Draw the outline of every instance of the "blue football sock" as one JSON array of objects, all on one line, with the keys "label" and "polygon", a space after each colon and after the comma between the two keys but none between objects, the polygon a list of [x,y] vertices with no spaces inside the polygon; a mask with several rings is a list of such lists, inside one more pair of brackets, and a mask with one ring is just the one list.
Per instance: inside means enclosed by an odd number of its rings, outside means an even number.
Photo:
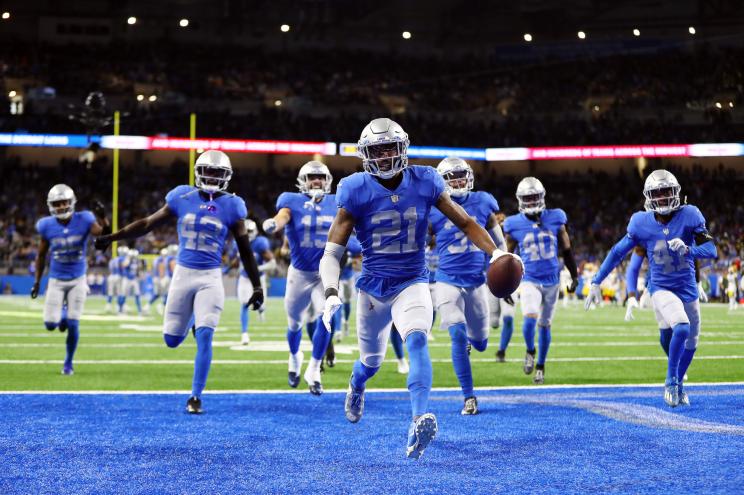
[{"label": "blue football sock", "polygon": [[668,368],[666,382],[668,384],[677,379],[681,357],[683,353],[685,342],[689,336],[690,328],[689,323],[680,323],[673,327],[673,334],[670,343],[668,361]]},{"label": "blue football sock", "polygon": [[317,323],[317,321],[308,321],[306,324],[306,329],[308,336],[309,339],[312,340]]},{"label": "blue football sock", "polygon": [[679,364],[678,373],[678,379],[679,383],[683,383],[683,378],[687,371],[690,365],[694,355],[696,351],[696,348],[690,349],[685,348],[682,353]]},{"label": "blue football sock", "polygon": [[155,294],[153,294],[150,299],[149,304],[152,305],[159,297],[159,295]]},{"label": "blue football sock", "polygon": [[408,389],[410,394],[413,418],[415,418],[427,412],[429,395],[432,384],[432,366],[428,350],[426,330],[422,328],[422,331],[414,331],[407,336],[406,345],[409,354],[410,366],[407,382]]},{"label": "blue football sock", "polygon": [[326,353],[327,348],[331,338],[331,333],[326,328],[321,318],[316,319],[316,327],[313,334],[312,341],[312,357],[318,360],[322,360]]},{"label": "blue football sock", "polygon": [[167,346],[171,348],[175,348],[179,346],[185,339],[188,333],[184,333],[183,335],[179,336],[172,335],[168,334],[163,334],[164,340]]},{"label": "blue football sock", "polygon": [[473,396],[473,380],[469,356],[467,352],[467,346],[468,340],[466,327],[464,323],[459,323],[449,327],[449,331],[451,338],[451,357],[455,374],[460,384],[463,394],[467,398]]},{"label": "blue football sock", "polygon": [[499,347],[499,351],[505,351],[507,348],[512,337],[514,325],[513,317],[506,317],[506,315],[503,319],[503,325],[501,333],[500,343]]},{"label": "blue football sock", "polygon": [[301,328],[296,331],[292,331],[292,330],[288,328],[286,336],[289,348],[289,352],[292,354],[296,354],[299,350],[302,334],[302,330]]},{"label": "blue football sock", "polygon": [[359,390],[364,390],[367,380],[373,376],[379,370],[379,366],[375,368],[364,365],[359,359],[354,362],[350,383],[353,388]]},{"label": "blue football sock", "polygon": [[240,312],[240,317],[241,333],[248,333],[249,315],[249,309],[248,305],[242,305]]},{"label": "blue football sock", "polygon": [[118,296],[118,300],[117,300],[120,312],[123,312],[124,305],[126,300],[125,296]]},{"label": "blue football sock", "polygon": [[534,339],[535,341],[536,318],[530,317],[524,317],[522,330],[526,345],[527,351],[533,354],[535,350],[535,346]]},{"label": "blue football sock", "polygon": [[79,320],[72,319],[67,319],[67,324],[66,356],[64,364],[71,366],[78,342],[79,338]]},{"label": "blue football sock", "polygon": [[47,330],[53,330],[57,328],[58,324],[57,322],[44,322],[45,326]]},{"label": "blue football sock", "polygon": [[537,364],[543,366],[545,363],[551,341],[551,332],[550,327],[542,327],[542,326],[538,328],[539,335],[538,338],[538,343]]},{"label": "blue football sock", "polygon": [[135,296],[135,302],[137,309],[138,313],[142,313],[141,300],[140,296]]},{"label": "blue football sock", "polygon": [[212,356],[212,341],[214,329],[207,327],[199,327],[196,331],[197,350],[196,354],[193,380],[192,387],[192,396],[199,398],[204,390],[211,364]]},{"label": "blue football sock", "polygon": [[404,354],[403,341],[397,329],[393,328],[391,330],[390,339],[393,349],[397,359],[401,359],[404,358]]},{"label": "blue football sock", "polygon": [[667,356],[669,355],[669,347],[673,332],[671,328],[660,328],[660,344],[664,351]]},{"label": "blue football sock", "polygon": [[472,348],[479,352],[483,352],[487,349],[488,343],[488,338],[487,338],[483,340],[479,341],[469,338],[468,337],[468,342],[471,344]]},{"label": "blue football sock", "polygon": [[343,310],[344,320],[348,322],[351,312],[351,303],[349,302],[344,302],[343,305]]}]

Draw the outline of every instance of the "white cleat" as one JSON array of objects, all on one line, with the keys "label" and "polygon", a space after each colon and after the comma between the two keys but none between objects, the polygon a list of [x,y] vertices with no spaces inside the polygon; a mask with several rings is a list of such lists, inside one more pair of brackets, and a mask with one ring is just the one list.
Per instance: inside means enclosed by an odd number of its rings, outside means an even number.
[{"label": "white cleat", "polygon": [[242,333],[241,336],[241,344],[244,345],[248,345],[250,342],[250,337],[248,333]]},{"label": "white cleat", "polygon": [[677,407],[680,403],[679,386],[675,379],[670,385],[665,385],[664,398],[667,405],[671,407]]},{"label": "white cleat", "polygon": [[688,396],[685,391],[680,391],[679,394],[679,405],[682,406],[691,406],[690,401]]},{"label": "white cleat", "polygon": [[406,359],[404,358],[399,358],[397,364],[397,372],[400,374],[408,374],[409,372],[409,365]]},{"label": "white cleat", "polygon": [[438,426],[436,418],[432,413],[425,413],[419,417],[416,421],[412,422],[409,430],[407,447],[406,452],[407,457],[413,459],[419,459],[424,451],[435,437],[438,432]]},{"label": "white cleat", "polygon": [[303,376],[304,379],[308,385],[309,390],[312,395],[320,396],[323,392],[323,388],[321,382],[321,374],[319,370],[312,370],[309,365]]},{"label": "white cleat", "polygon": [[533,383],[536,384],[544,384],[544,370],[542,369],[537,369],[533,378]]}]

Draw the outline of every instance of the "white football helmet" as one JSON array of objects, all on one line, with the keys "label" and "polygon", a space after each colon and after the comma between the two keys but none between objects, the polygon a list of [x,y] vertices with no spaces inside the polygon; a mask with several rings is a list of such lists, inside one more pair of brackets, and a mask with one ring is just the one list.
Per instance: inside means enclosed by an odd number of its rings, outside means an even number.
[{"label": "white football helmet", "polygon": [[205,192],[212,194],[219,191],[224,191],[227,187],[232,175],[232,169],[229,157],[221,151],[215,150],[208,150],[201,154],[197,159],[194,166],[196,187]]},{"label": "white football helmet", "polygon": [[128,256],[133,259],[134,259],[138,258],[140,253],[139,252],[137,249],[130,249],[128,252]]},{"label": "white football helmet", "polygon": [[[300,192],[308,195],[315,199],[320,199],[326,194],[330,193],[333,178],[327,166],[321,162],[313,160],[306,163],[300,168],[297,180],[297,186]],[[320,187],[312,187],[311,181],[318,176],[323,176],[323,181]]]},{"label": "white football helmet", "polygon": [[649,175],[645,182],[643,192],[645,199],[644,208],[648,211],[652,211],[659,214],[664,215],[668,214],[680,208],[681,205],[680,196],[681,187],[673,174],[665,170],[656,170]]},{"label": "white football helmet", "polygon": [[357,144],[357,153],[362,159],[365,172],[386,179],[394,177],[408,165],[407,153],[410,142],[407,134],[400,125],[388,118],[379,118],[371,121],[364,129]]},{"label": "white football helmet", "polygon": [[254,241],[258,234],[258,230],[256,222],[250,219],[245,219],[244,223],[248,236],[250,242]]},{"label": "white football helmet", "polygon": [[117,251],[117,255],[121,257],[123,256],[127,256],[129,249],[127,246],[118,246]]},{"label": "white football helmet", "polygon": [[533,215],[540,214],[545,208],[545,196],[546,192],[544,187],[540,181],[534,177],[526,177],[520,181],[517,187],[516,196],[518,200],[518,205],[519,211],[527,215]]},{"label": "white football helmet", "polygon": [[176,244],[170,244],[172,245],[168,245],[167,250],[168,248],[168,254],[171,256],[176,256],[178,253],[178,245]]},{"label": "white football helmet", "polygon": [[437,172],[443,177],[445,184],[445,189],[452,197],[461,197],[466,195],[473,189],[474,183],[474,176],[473,171],[469,164],[459,157],[451,156],[441,161],[437,167]]},{"label": "white football helmet", "polygon": [[73,189],[64,184],[57,184],[50,189],[48,193],[47,202],[50,214],[58,219],[63,220],[68,219],[73,215],[76,199]]},{"label": "white football helmet", "polygon": [[164,257],[168,255],[168,249],[166,248],[162,248],[160,251],[160,256]]}]

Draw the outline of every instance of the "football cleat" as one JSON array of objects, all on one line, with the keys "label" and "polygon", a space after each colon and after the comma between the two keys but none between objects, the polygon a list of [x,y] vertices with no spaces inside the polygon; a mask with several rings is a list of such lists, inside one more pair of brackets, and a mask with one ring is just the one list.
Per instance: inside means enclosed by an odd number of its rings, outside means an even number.
[{"label": "football cleat", "polygon": [[523,369],[524,373],[528,375],[532,373],[534,369],[535,359],[535,355],[528,352],[525,355],[524,364]]},{"label": "football cleat", "polygon": [[319,372],[315,373],[311,371],[309,365],[304,374],[304,379],[308,385],[309,390],[312,395],[319,396],[323,394],[323,389]]},{"label": "football cleat", "polygon": [[535,371],[535,375],[533,379],[534,384],[544,384],[544,370],[542,369],[538,369]]},{"label": "football cleat", "polygon": [[406,456],[412,459],[419,459],[424,451],[435,437],[438,431],[438,427],[436,417],[431,413],[425,413],[412,423],[409,429]]},{"label": "football cleat", "polygon": [[684,406],[691,406],[690,401],[688,396],[685,391],[679,390],[679,405]]},{"label": "football cleat", "polygon": [[288,382],[289,386],[293,388],[297,388],[300,382],[300,370],[301,370],[304,357],[304,353],[302,351],[298,351],[295,355],[291,354],[290,353],[288,361]]},{"label": "football cleat", "polygon": [[202,402],[198,397],[193,396],[188,399],[187,403],[187,407],[186,409],[189,414],[202,414]]},{"label": "football cleat", "polygon": [[397,360],[397,372],[400,374],[408,374],[409,370],[409,365],[405,357],[404,357]]},{"label": "football cleat", "polygon": [[474,395],[473,397],[469,397],[464,400],[464,406],[461,411],[461,415],[475,415],[479,413],[477,398]]},{"label": "football cleat", "polygon": [[505,351],[503,350],[498,350],[496,353],[496,361],[500,363],[502,363],[506,362],[505,355]]},{"label": "football cleat", "polygon": [[327,364],[329,368],[331,368],[335,366],[335,350],[333,341],[330,341],[327,348],[325,358],[326,364]]},{"label": "football cleat", "polygon": [[361,390],[353,388],[350,381],[347,392],[344,405],[346,419],[352,423],[358,423],[362,417],[364,408],[364,389]]},{"label": "football cleat", "polygon": [[299,373],[294,373],[296,372],[289,371],[288,374],[288,382],[289,386],[293,388],[297,388],[300,382],[300,377]]},{"label": "football cleat", "polygon": [[63,368],[61,372],[62,375],[72,375],[74,374],[74,370],[72,365],[70,364],[64,364]]},{"label": "football cleat", "polygon": [[241,344],[244,345],[248,345],[250,342],[250,337],[248,333],[242,333],[241,338]]},{"label": "football cleat", "polygon": [[671,407],[676,407],[680,404],[679,386],[677,381],[675,377],[669,384],[665,384],[664,399],[667,405]]}]

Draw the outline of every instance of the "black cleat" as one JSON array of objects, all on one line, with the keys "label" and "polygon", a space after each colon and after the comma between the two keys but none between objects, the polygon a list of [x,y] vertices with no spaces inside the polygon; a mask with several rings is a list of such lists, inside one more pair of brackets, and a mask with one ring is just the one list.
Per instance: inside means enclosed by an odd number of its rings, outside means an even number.
[{"label": "black cleat", "polygon": [[461,415],[477,415],[479,412],[477,398],[474,396],[464,399],[464,406],[461,411]]},{"label": "black cleat", "polygon": [[297,388],[300,382],[300,375],[299,373],[291,372],[292,371],[288,372],[288,382],[289,386],[293,388]]},{"label": "black cleat", "polygon": [[334,344],[332,340],[329,343],[326,353],[325,358],[326,363],[329,368],[333,368],[335,365],[335,357],[336,357],[335,353]]},{"label": "black cleat", "polygon": [[322,395],[323,391],[323,388],[321,382],[320,382],[315,381],[310,384],[308,384],[309,390],[312,395],[318,396]]},{"label": "black cleat", "polygon": [[504,363],[506,362],[505,355],[505,351],[503,350],[498,350],[496,353],[496,361],[500,363]]},{"label": "black cleat", "polygon": [[187,404],[187,412],[190,414],[202,414],[202,402],[198,397],[193,396],[188,399]]}]

